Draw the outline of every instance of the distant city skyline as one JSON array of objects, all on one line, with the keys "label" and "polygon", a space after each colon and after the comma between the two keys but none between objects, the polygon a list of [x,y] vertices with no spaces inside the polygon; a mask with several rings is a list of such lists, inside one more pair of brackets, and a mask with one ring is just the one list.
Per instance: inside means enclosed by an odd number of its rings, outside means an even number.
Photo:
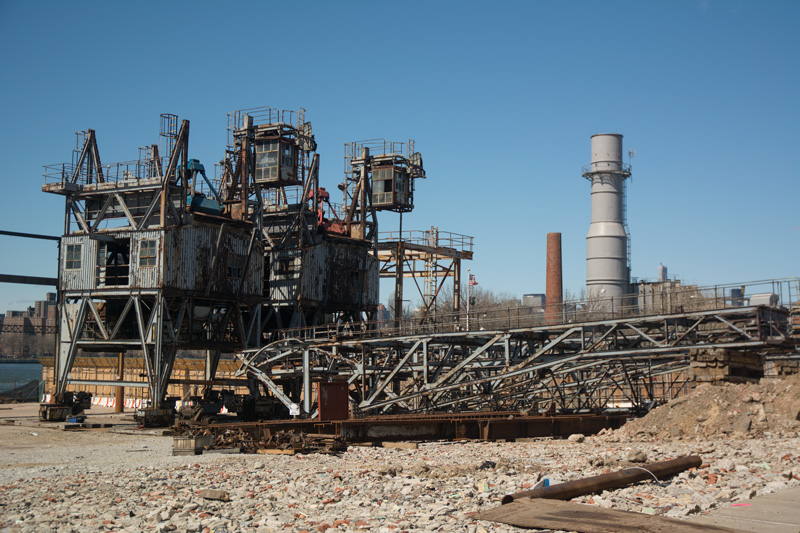
[{"label": "distant city skyline", "polygon": [[57,292],[53,291],[49,291],[44,294],[44,297],[40,299],[36,299],[32,301],[33,305],[26,305],[24,309],[19,308],[15,309],[10,308],[3,311],[0,315],[6,315],[12,312],[29,312],[33,309],[36,314],[40,312],[40,304],[45,304],[49,303],[56,304],[57,302]]}]

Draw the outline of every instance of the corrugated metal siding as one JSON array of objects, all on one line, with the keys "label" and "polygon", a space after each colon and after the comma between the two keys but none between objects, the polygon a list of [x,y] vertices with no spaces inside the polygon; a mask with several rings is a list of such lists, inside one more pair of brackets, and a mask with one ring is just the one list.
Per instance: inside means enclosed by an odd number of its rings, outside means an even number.
[{"label": "corrugated metal siding", "polygon": [[[183,226],[174,228],[152,230],[105,233],[117,239],[130,239],[130,262],[128,284],[129,288],[142,289],[165,288],[204,293],[212,275],[210,271],[220,227],[212,226]],[[88,290],[97,289],[97,265],[98,241],[92,240],[86,235],[73,235],[62,237],[61,289],[67,291]],[[235,297],[239,287],[239,279],[228,278],[228,259],[236,254],[246,260],[250,236],[247,230],[226,228],[212,281],[210,295]],[[263,252],[260,243],[256,241],[240,297],[261,297],[263,277]],[[156,265],[152,266],[139,266],[140,252],[140,242],[154,239],[157,243]],[[66,270],[66,245],[81,244],[81,268],[77,270]]]},{"label": "corrugated metal siding", "polygon": [[327,272],[327,265],[328,247],[324,244],[303,249],[301,262],[302,266],[301,289],[302,299],[312,301],[318,304],[323,304],[325,300],[325,293],[324,288],[326,284]]},{"label": "corrugated metal siding", "polygon": [[[239,286],[239,279],[228,278],[228,263],[231,256],[237,255],[246,259],[250,236],[248,231],[226,228],[221,243],[221,247],[213,274],[211,268],[220,228],[213,226],[184,226],[167,230],[164,244],[165,270],[164,281],[165,287],[186,291],[205,292],[209,282],[212,278],[210,294],[235,296]],[[241,296],[260,296],[263,282],[263,254],[260,243],[256,242],[251,257],[251,263],[244,281]]]},{"label": "corrugated metal siding", "polygon": [[[296,301],[298,297],[299,283],[301,267],[304,263],[302,259],[300,250],[296,249],[275,251],[270,253],[270,290],[269,297],[272,301],[279,302]],[[290,272],[286,273],[286,266],[289,266]]]},{"label": "corrugated metal siding", "polygon": [[[131,248],[130,253],[131,260],[130,275],[130,286],[136,288],[156,288],[161,287],[164,261],[163,252],[163,231],[159,230],[145,230],[147,231],[132,232],[124,237],[131,237],[130,244]],[[155,240],[157,243],[157,254],[155,266],[139,266],[140,246],[141,242],[146,240]],[[121,233],[119,236],[123,237]]]},{"label": "corrugated metal siding", "polygon": [[316,302],[320,305],[330,308],[349,308],[361,306],[374,306],[378,304],[379,274],[377,259],[364,248],[340,243],[323,242],[322,244],[303,250],[302,299]]},{"label": "corrugated metal siding", "polygon": [[[61,244],[60,287],[62,291],[75,291],[90,290],[95,288],[95,279],[97,248],[97,242],[89,239],[88,235],[71,235],[62,237]],[[67,250],[67,245],[81,245],[81,268],[76,270],[66,270]]]},{"label": "corrugated metal siding", "polygon": [[374,256],[370,254],[368,260],[367,281],[365,299],[365,306],[376,307],[380,304],[379,286],[380,284],[380,267],[379,260]]}]

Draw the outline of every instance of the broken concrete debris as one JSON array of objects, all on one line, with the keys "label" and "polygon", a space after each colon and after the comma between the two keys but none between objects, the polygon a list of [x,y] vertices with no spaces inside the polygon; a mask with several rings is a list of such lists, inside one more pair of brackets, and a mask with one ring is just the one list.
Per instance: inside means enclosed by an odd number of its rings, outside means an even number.
[{"label": "broken concrete debris", "polygon": [[210,500],[224,501],[225,502],[230,501],[229,495],[227,491],[215,489],[203,489],[199,491],[198,496],[205,499]]}]

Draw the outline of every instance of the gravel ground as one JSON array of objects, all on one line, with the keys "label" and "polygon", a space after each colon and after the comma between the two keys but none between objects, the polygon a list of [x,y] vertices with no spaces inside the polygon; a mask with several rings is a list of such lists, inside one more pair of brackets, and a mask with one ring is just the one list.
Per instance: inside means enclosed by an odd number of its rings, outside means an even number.
[{"label": "gravel ground", "polygon": [[[683,518],[800,483],[799,435],[766,433],[759,438],[682,441],[667,441],[642,435],[634,442],[615,442],[615,435],[509,443],[458,442],[424,443],[417,450],[352,447],[342,455],[231,455],[171,456],[172,438],[127,435],[98,430],[75,432],[0,424],[0,531],[277,531],[457,531],[476,532],[524,530],[508,526],[475,520],[470,513],[498,505],[502,495],[527,489],[544,477],[554,483],[690,454],[701,455],[704,465],[695,471],[682,473],[665,483],[643,482],[631,487],[575,500],[605,507]],[[230,501],[205,499],[200,492],[208,488],[226,492]]]}]

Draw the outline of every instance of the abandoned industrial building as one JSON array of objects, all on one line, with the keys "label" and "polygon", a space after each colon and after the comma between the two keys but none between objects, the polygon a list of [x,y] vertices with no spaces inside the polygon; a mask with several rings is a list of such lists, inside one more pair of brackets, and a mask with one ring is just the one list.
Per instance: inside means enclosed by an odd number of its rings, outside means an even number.
[{"label": "abandoned industrial building", "polygon": [[[135,161],[108,164],[100,161],[101,136],[91,129],[80,133],[71,163],[46,166],[43,191],[65,197],[65,211],[59,258],[57,351],[52,366],[52,388],[39,416],[56,421],[89,406],[91,394],[115,394],[119,403],[132,388],[142,403],[136,415],[144,425],[167,425],[177,415],[194,421],[213,420],[223,407],[243,420],[290,419],[295,425],[328,423],[330,432],[347,426],[365,440],[390,424],[414,425],[414,436],[520,437],[554,432],[553,417],[564,416],[562,433],[578,427],[587,431],[620,424],[621,412],[639,412],[675,397],[699,381],[756,379],[771,371],[792,372],[798,337],[798,281],[794,279],[711,287],[688,286],[664,277],[653,283],[631,279],[631,251],[626,216],[626,183],[633,170],[623,162],[622,134],[598,134],[591,137],[591,161],[581,173],[591,183],[592,215],[587,242],[587,300],[562,300],[560,234],[548,234],[548,294],[521,305],[475,310],[464,304],[463,261],[473,259],[473,237],[437,229],[403,230],[402,214],[413,210],[418,181],[427,177],[414,141],[368,140],[346,144],[344,177],[330,189],[321,186],[316,140],[304,110],[286,111],[267,107],[236,111],[228,115],[228,143],[213,173],[189,152],[189,121],[162,114],[159,143],[140,148]],[[379,314],[379,279],[394,279],[394,311],[388,320]],[[403,282],[408,277],[419,290],[422,304],[415,314],[403,314]],[[379,231],[379,212],[401,213],[399,230]],[[76,362],[104,369],[91,375],[76,368]],[[342,192],[341,204],[335,203],[331,191]],[[101,354],[113,364],[96,362]]]}]

